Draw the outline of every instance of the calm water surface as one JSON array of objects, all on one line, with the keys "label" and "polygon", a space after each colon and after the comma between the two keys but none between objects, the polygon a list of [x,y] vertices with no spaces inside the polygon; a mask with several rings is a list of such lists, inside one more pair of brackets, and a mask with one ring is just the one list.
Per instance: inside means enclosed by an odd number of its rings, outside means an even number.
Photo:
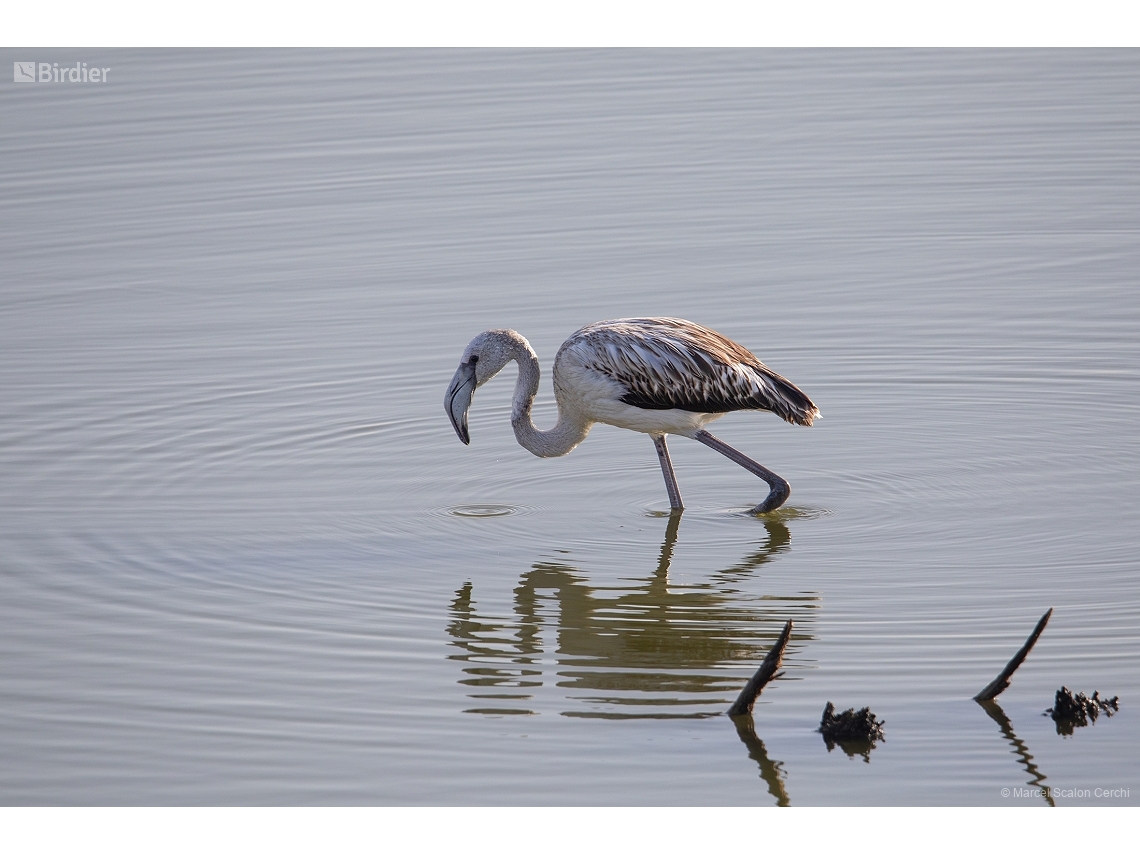
[{"label": "calm water surface", "polygon": [[[1001,788],[1129,788],[1123,798],[1055,797],[1060,803],[1138,803],[1140,527],[1140,53],[1066,52],[297,52],[36,50],[3,58],[111,67],[107,84],[0,84],[0,802],[7,804],[1034,804]],[[508,422],[513,369],[477,393],[465,448],[444,416],[441,397],[468,339],[487,327],[512,326],[531,339],[547,372],[560,341],[592,320],[636,315],[684,316],[727,333],[810,394],[825,416],[809,431],[764,414],[730,414],[715,432],[792,482],[790,504],[762,520],[742,513],[765,494],[762,483],[701,445],[677,438],[671,447],[688,510],[673,520],[649,439],[602,425],[569,457],[540,461],[516,445]],[[828,750],[816,728],[825,703],[870,708],[886,722],[886,740],[867,751]],[[763,692],[750,731],[722,714],[789,618],[796,623],[782,678]],[[1122,711],[1063,737],[1043,713],[1059,686],[1121,697]],[[996,710],[972,703],[1050,606],[1054,618]],[[547,373],[535,412],[541,426],[556,419]]]}]

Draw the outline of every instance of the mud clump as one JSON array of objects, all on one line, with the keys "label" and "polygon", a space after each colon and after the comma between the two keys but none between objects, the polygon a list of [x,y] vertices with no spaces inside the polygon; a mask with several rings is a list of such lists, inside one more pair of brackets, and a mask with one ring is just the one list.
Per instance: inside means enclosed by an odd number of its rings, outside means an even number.
[{"label": "mud clump", "polygon": [[1058,734],[1071,735],[1075,727],[1084,727],[1096,721],[1102,711],[1109,717],[1119,710],[1119,699],[1117,695],[1109,699],[1101,699],[1098,691],[1094,691],[1091,698],[1081,693],[1075,695],[1067,687],[1063,686],[1056,693],[1053,708],[1046,711],[1056,724]]},{"label": "mud clump", "polygon": [[867,706],[857,711],[852,708],[836,715],[833,703],[827,702],[819,728],[829,752],[838,744],[850,758],[857,754],[863,757],[865,762],[869,762],[869,754],[877,740],[885,740],[883,726],[885,722],[877,719]]}]

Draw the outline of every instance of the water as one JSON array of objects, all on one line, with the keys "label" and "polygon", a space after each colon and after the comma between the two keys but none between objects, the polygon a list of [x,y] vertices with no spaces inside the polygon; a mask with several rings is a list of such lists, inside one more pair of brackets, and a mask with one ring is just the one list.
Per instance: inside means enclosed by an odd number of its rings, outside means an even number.
[{"label": "water", "polygon": [[[41,51],[6,58],[111,67],[107,84],[0,85],[0,283],[0,802],[7,804],[1046,804],[1016,790],[1056,786],[1055,803],[1135,804],[1138,730],[1140,416],[1140,56],[1134,51],[905,52],[901,51]],[[476,394],[466,448],[443,415],[442,395],[467,341],[484,328],[511,326],[530,338],[547,370],[561,340],[592,320],[637,315],[684,316],[726,333],[806,390],[825,415],[810,431],[762,414],[730,414],[714,431],[792,482],[790,504],[764,520],[741,513],[764,496],[763,484],[699,444],[676,438],[671,446],[687,511],[673,521],[649,439],[602,425],[569,457],[540,461],[516,445],[508,423],[512,378],[505,375]],[[873,708],[887,738],[868,751],[828,750],[816,728],[825,703]],[[751,731],[722,715],[789,618],[795,626],[781,678],[763,691]],[[1064,737],[1043,713],[1059,686],[1122,697],[1121,712]],[[994,711],[972,702],[1051,606],[1054,617]],[[535,415],[543,427],[556,418],[547,372]]]}]

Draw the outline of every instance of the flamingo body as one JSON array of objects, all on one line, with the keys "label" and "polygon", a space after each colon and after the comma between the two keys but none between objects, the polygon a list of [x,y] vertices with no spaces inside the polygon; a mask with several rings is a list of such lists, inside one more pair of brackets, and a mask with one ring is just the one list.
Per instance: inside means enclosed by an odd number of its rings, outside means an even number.
[{"label": "flamingo body", "polygon": [[470,342],[445,396],[445,408],[461,441],[470,443],[467,414],[474,391],[514,359],[520,367],[512,409],[512,422],[519,444],[541,457],[563,456],[584,439],[593,424],[599,422],[651,435],[657,449],[673,509],[683,509],[665,442],[666,433],[700,440],[766,480],[773,491],[753,512],[765,512],[781,505],[791,492],[787,482],[708,433],[703,426],[729,412],[740,410],[770,410],[792,424],[810,425],[820,412],[807,396],[789,381],[772,371],[745,348],[710,329],[688,321],[671,318],[636,318],[599,322],[578,330],[560,348],[554,362],[553,384],[560,415],[556,426],[547,432],[535,428],[530,411],[539,385],[538,359],[526,339],[513,330],[490,330]]}]

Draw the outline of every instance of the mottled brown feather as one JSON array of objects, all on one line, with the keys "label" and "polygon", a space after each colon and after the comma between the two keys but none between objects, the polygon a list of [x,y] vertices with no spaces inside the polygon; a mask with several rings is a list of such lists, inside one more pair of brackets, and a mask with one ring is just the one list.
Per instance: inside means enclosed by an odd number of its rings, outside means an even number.
[{"label": "mottled brown feather", "polygon": [[621,384],[626,390],[621,399],[626,404],[648,410],[679,409],[694,412],[721,413],[739,410],[770,410],[792,424],[811,425],[819,410],[801,390],[758,360],[750,351],[715,331],[687,321],[671,318],[632,318],[596,323],[583,328],[568,339],[559,352],[569,351],[580,364]]}]

